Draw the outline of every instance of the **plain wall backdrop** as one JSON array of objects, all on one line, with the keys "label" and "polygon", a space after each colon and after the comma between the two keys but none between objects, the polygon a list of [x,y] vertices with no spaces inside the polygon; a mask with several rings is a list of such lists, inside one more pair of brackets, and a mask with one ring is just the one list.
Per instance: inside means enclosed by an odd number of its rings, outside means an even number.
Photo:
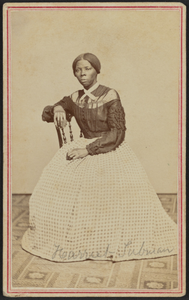
[{"label": "plain wall backdrop", "polygon": [[[179,11],[93,10],[58,10],[34,11],[15,11],[11,13],[11,67],[12,135],[12,193],[32,193],[43,169],[59,148],[56,132],[53,123],[42,122],[41,115],[43,108],[60,100],[63,96],[67,96],[78,89],[82,88],[73,75],[71,65],[76,56],[84,52],[93,53],[101,60],[102,70],[98,80],[102,84],[116,89],[120,95],[126,114],[127,130],[126,139],[144,167],[153,186],[158,193],[177,193],[177,158],[178,136],[178,113],[179,44],[180,39],[179,18]],[[72,120],[74,134],[74,138],[79,138],[79,130],[76,123]]]}]

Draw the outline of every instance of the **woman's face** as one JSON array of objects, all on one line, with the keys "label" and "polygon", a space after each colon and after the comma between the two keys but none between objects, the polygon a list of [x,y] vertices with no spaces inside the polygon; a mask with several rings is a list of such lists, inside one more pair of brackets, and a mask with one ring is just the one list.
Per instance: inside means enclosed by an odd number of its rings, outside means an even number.
[{"label": "woman's face", "polygon": [[77,62],[75,70],[75,75],[80,83],[84,86],[85,89],[88,89],[94,85],[97,81],[97,73],[96,71],[90,63],[86,60],[81,60]]}]

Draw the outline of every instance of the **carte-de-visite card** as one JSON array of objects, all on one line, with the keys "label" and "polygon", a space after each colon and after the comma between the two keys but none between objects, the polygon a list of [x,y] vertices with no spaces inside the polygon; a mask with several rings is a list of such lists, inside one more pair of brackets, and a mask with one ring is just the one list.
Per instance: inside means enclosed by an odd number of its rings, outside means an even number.
[{"label": "carte-de-visite card", "polygon": [[124,297],[131,296],[182,297],[185,293],[185,149],[186,125],[186,45],[185,38],[186,10],[184,5],[178,2],[74,3],[6,3],[3,8],[3,37],[4,51],[3,55],[4,83],[3,107],[4,125],[4,189],[3,275],[3,290],[5,296],[59,297],[96,296]]}]

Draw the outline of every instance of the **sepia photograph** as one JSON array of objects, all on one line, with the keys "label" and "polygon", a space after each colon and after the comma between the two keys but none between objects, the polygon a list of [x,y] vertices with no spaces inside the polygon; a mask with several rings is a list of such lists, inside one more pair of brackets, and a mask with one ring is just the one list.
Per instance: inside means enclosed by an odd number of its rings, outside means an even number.
[{"label": "sepia photograph", "polygon": [[4,183],[3,284],[5,296],[14,297],[59,297],[96,296],[100,297],[155,296],[182,297],[185,293],[185,144],[186,108],[185,91],[186,87],[185,60],[185,6],[180,3],[135,3],[63,3],[6,3],[3,10],[4,76]]}]

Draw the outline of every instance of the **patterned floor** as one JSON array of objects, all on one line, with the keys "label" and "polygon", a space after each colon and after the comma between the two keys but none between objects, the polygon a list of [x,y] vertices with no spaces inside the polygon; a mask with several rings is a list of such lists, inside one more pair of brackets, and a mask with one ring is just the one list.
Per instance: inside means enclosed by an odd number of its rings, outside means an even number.
[{"label": "patterned floor", "polygon": [[[13,194],[12,225],[13,230],[12,237],[13,240],[12,245],[13,249],[12,254],[12,287],[28,287],[59,288],[99,288],[108,287],[112,288],[153,289],[170,289],[177,288],[177,255],[155,259],[135,260],[115,263],[109,262],[92,261],[90,260],[82,262],[62,263],[53,262],[33,256],[25,251],[21,247],[21,239],[23,234],[28,227],[28,202],[31,195]],[[164,208],[174,221],[177,222],[177,198],[175,194],[158,194]]]}]

